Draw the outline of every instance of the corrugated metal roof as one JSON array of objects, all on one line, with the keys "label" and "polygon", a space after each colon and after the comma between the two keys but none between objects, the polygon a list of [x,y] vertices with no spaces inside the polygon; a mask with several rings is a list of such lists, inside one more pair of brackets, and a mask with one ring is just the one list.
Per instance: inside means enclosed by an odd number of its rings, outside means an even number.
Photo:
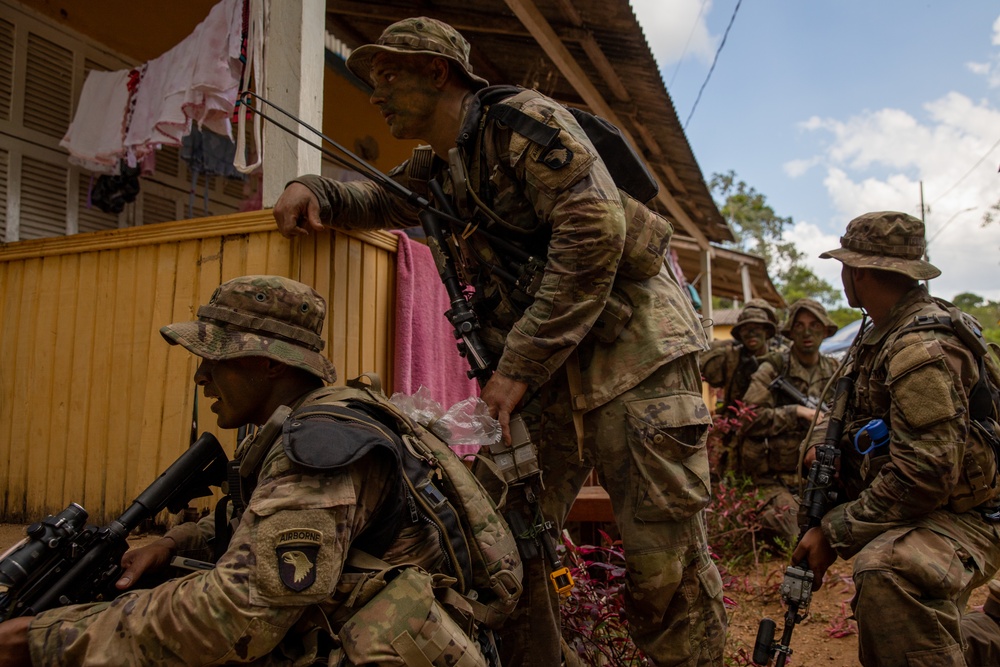
[{"label": "corrugated metal roof", "polygon": [[[568,105],[582,107],[604,116],[601,109],[591,108],[595,92],[634,141],[669,193],[668,201],[655,200],[653,207],[677,219],[678,209],[670,210],[670,197],[704,237],[715,242],[733,240],[732,233],[715,204],[680,123],[646,39],[627,0],[467,0],[362,2],[327,0],[327,30],[351,47],[374,42],[388,24],[407,17],[425,15],[453,24],[468,40],[472,48],[471,60],[476,73],[495,83],[515,84],[536,89]],[[553,50],[567,54],[585,77],[572,82],[549,55]],[[551,27],[556,40],[538,39],[538,25]]]}]

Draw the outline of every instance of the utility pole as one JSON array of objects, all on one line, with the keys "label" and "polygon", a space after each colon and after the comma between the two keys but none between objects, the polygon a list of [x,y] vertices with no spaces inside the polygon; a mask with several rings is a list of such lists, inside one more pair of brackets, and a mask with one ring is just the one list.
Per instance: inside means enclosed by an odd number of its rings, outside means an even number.
[{"label": "utility pole", "polygon": [[[923,187],[923,183],[921,179],[919,183],[920,203],[921,221],[923,223],[924,229],[925,242],[924,261],[929,261],[928,248],[929,244],[927,241],[927,231],[925,216],[925,209]],[[929,280],[924,280],[925,286],[929,293]]]}]

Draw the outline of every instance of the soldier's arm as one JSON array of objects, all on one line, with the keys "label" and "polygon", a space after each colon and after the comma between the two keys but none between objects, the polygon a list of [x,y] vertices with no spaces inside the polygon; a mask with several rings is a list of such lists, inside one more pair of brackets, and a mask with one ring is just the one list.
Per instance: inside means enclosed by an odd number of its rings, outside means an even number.
[{"label": "soldier's arm", "polygon": [[728,380],[726,369],[726,357],[730,354],[735,354],[734,341],[730,340],[712,341],[710,349],[701,353],[699,361],[702,376],[709,385],[715,388],[724,387]]},{"label": "soldier's arm", "polygon": [[626,222],[620,195],[610,175],[591,147],[565,129],[570,126],[583,133],[565,109],[555,108],[553,117],[563,129],[558,138],[569,153],[564,155],[569,161],[561,166],[546,164],[531,150],[515,144],[527,140],[508,131],[496,131],[497,141],[511,143],[501,153],[521,156],[514,166],[516,177],[537,214],[552,226],[545,269],[533,302],[508,334],[498,370],[503,375],[536,387],[548,380],[591,329],[603,309],[613,284],[624,245]]},{"label": "soldier's arm", "polygon": [[901,337],[890,355],[886,383],[891,395],[889,460],[856,500],[837,507],[824,518],[823,527],[832,544],[845,557],[851,556],[890,525],[909,523],[945,505],[952,494],[959,477],[969,430],[967,394],[961,378],[962,370],[975,366],[971,356],[964,348],[939,338],[935,331]]},{"label": "soldier's arm", "polygon": [[[373,181],[362,181],[342,182],[315,175],[304,175],[292,180],[307,187],[318,200],[320,221],[324,226],[346,230],[363,230],[392,229],[416,226],[419,222],[417,209],[383,186]],[[404,182],[405,177],[405,164],[391,171],[389,176]]]},{"label": "soldier's arm", "polygon": [[289,474],[260,483],[228,548],[214,570],[195,573],[149,590],[128,593],[111,602],[57,608],[36,617],[28,633],[34,664],[87,666],[115,663],[173,665],[207,665],[249,662],[271,653],[308,606],[328,599],[335,589],[351,539],[362,529],[386,482],[386,471],[358,465],[330,475]]}]

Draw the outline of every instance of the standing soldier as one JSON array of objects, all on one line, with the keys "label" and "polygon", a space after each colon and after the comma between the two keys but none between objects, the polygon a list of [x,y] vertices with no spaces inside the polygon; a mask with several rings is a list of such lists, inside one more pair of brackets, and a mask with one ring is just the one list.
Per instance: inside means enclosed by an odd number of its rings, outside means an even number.
[{"label": "standing soldier", "polygon": [[[387,27],[376,43],[356,48],[346,64],[361,79],[372,84],[371,102],[378,106],[394,137],[428,142],[391,174],[415,188],[436,179],[473,224],[456,242],[460,270],[477,295],[473,305],[483,326],[481,337],[499,361],[481,396],[509,436],[509,418],[522,405],[545,481],[538,505],[559,530],[585,480],[596,466],[610,497],[627,558],[628,582],[624,598],[632,637],[654,665],[721,665],[725,623],[720,576],[708,552],[703,511],[710,497],[706,440],[710,416],[702,398],[697,360],[706,343],[699,319],[659,254],[642,269],[625,242],[630,230],[652,230],[664,220],[620,190],[587,135],[564,106],[534,91],[523,90],[488,101],[492,110],[504,109],[504,123],[482,109],[486,81],[472,72],[469,43],[451,26],[426,17],[404,19]],[[334,228],[372,229],[417,226],[419,210],[376,182],[341,183],[314,175],[291,181],[273,209],[278,229],[288,237]],[[558,599],[541,558],[525,561],[525,592],[504,633],[504,664],[551,667],[561,661]],[[465,166],[466,176],[448,169],[450,164]],[[637,243],[631,249],[641,254],[647,244]],[[547,135],[546,146],[532,138]],[[503,278],[518,272],[517,283]]]},{"label": "standing soldier", "polygon": [[[924,260],[924,223],[908,214],[888,211],[863,214],[850,222],[838,248],[820,255],[841,261],[844,290],[850,305],[864,310],[874,323],[847,352],[844,372],[857,379],[843,415],[835,413],[824,424],[844,422],[839,475],[846,501],[825,513],[820,527],[810,528],[792,555],[795,563],[807,558],[819,588],[826,570],[838,557],[854,559],[855,596],[851,604],[859,627],[859,661],[867,667],[997,664],[1000,628],[982,615],[964,614],[971,590],[989,581],[1000,567],[1000,525],[997,521],[998,370],[974,320],[946,302],[932,298],[921,282],[940,276],[940,271]],[[826,428],[819,426],[809,444],[823,442]],[[888,431],[879,438],[875,420],[882,421]],[[996,614],[997,598],[986,609]]]},{"label": "standing soldier", "polygon": [[838,367],[836,360],[819,352],[820,342],[838,330],[821,304],[811,299],[801,299],[793,303],[781,332],[792,340],[791,348],[783,352],[770,354],[753,376],[742,401],[753,407],[756,416],[743,430],[737,446],[738,473],[749,477],[764,495],[760,518],[765,537],[781,539],[786,547],[795,544],[799,534],[797,522],[798,504],[792,493],[798,489],[801,476],[798,466],[800,445],[815,417],[824,389]]}]

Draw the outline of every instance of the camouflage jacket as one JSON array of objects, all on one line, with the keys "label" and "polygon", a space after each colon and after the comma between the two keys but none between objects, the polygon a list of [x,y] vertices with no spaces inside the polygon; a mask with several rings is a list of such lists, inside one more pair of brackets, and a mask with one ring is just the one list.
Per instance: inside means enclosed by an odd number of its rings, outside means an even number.
[{"label": "camouflage jacket", "polygon": [[[845,416],[845,436],[841,444],[841,479],[848,501],[830,510],[822,520],[823,531],[842,557],[851,557],[878,535],[898,526],[922,526],[962,542],[961,527],[950,507],[967,502],[974,486],[996,486],[996,464],[993,452],[970,432],[969,392],[979,379],[978,364],[972,352],[950,330],[938,328],[901,331],[919,316],[938,316],[946,314],[921,285],[912,290],[894,307],[886,323],[868,330],[847,363],[846,372],[857,371],[855,391]],[[852,439],[865,424],[878,417],[889,425],[890,443],[863,456],[857,451]],[[823,441],[825,428],[817,428],[810,444]],[[984,555],[974,552],[970,554],[982,568]]]},{"label": "camouflage jacket", "polygon": [[[544,267],[531,297],[518,304],[502,293],[492,299],[490,280],[482,276],[494,250],[475,233],[459,245],[459,269],[482,297],[476,309],[484,327],[483,339],[498,357],[497,372],[536,388],[553,377],[574,350],[578,349],[583,381],[578,404],[591,410],[638,384],[660,366],[683,355],[705,349],[707,342],[699,319],[665,262],[656,276],[642,281],[629,281],[616,274],[625,241],[626,203],[582,128],[562,105],[542,95],[525,102],[520,110],[560,130],[559,140],[566,152],[553,156],[504,125],[486,124],[480,151],[468,166],[472,188],[488,182],[492,209],[504,223],[482,222],[489,231],[544,262]],[[342,229],[382,229],[418,225],[417,210],[375,182],[341,183],[315,176],[296,178],[318,197],[323,223]],[[602,342],[590,333],[610,300],[633,312],[613,342]],[[410,180],[406,162],[389,174],[415,191],[422,186]],[[448,169],[441,170],[445,191],[454,190]]]},{"label": "camouflage jacket", "polygon": [[798,417],[796,413],[798,404],[784,392],[769,389],[771,384],[781,373],[800,391],[808,396],[819,399],[827,383],[837,370],[838,362],[831,357],[820,355],[818,363],[810,368],[804,367],[792,352],[770,353],[751,378],[750,385],[743,397],[743,403],[755,406],[756,417],[743,430],[739,454],[739,470],[757,480],[770,476],[780,476],[785,483],[796,483],[799,476],[798,463],[800,444],[807,434],[809,422]]},{"label": "camouflage jacket", "polygon": [[[321,608],[330,615],[334,601],[343,597],[343,567],[352,540],[363,531],[388,489],[396,490],[395,473],[387,459],[367,456],[350,466],[325,473],[310,472],[293,463],[284,453],[280,437],[267,449],[253,493],[228,548],[213,570],[195,573],[150,589],[126,593],[113,601],[57,608],[38,615],[29,629],[29,641],[34,665],[208,665],[255,662],[273,665],[291,665],[294,659],[315,652],[315,633],[308,642],[311,615]],[[382,558],[388,562],[415,562],[434,572],[441,555],[433,540],[399,539]],[[207,531],[190,526],[174,533],[188,548],[197,547]],[[433,545],[432,550],[408,548],[415,544]]]},{"label": "camouflage jacket", "polygon": [[716,413],[724,413],[729,406],[734,405],[736,399],[742,400],[743,395],[749,386],[751,377],[763,359],[753,357],[745,352],[745,348],[738,342],[732,339],[711,341],[710,349],[701,353],[699,361],[703,379],[713,388],[723,389],[722,398],[716,409]]}]

